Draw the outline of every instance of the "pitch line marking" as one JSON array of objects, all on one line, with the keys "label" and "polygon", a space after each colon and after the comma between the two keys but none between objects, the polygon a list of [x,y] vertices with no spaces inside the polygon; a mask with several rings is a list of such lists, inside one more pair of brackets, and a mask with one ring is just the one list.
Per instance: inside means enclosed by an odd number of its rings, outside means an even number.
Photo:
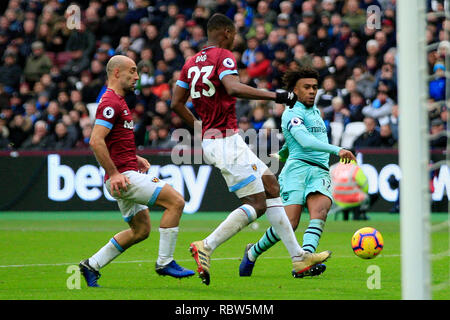
[{"label": "pitch line marking", "polygon": [[[0,268],[10,268],[33,267],[40,267],[59,266],[74,265],[78,265],[80,262],[74,262],[70,263],[60,263],[38,264],[32,264],[10,265],[0,265]],[[129,261],[112,261],[111,264],[119,264],[140,263],[154,263],[156,260],[131,260]],[[212,258],[211,261],[237,260],[241,260],[241,257],[231,257],[227,258]],[[287,259],[287,257],[262,257],[259,259],[273,259],[278,260],[283,259]],[[400,254],[395,254],[391,255],[382,255],[382,257],[391,258],[400,257]],[[353,258],[356,256],[349,255],[347,256],[337,256],[339,257],[333,256],[332,258],[333,260],[337,258]],[[192,259],[177,259],[178,262],[187,262],[192,261]]]}]

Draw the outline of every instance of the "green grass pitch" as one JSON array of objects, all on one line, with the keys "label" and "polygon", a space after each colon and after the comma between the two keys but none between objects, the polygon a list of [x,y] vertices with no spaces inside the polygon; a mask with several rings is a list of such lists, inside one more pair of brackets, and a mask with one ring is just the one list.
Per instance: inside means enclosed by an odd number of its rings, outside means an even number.
[{"label": "green grass pitch", "polygon": [[[194,300],[377,300],[392,300],[401,299],[401,280],[399,216],[385,213],[370,213],[370,221],[341,221],[329,216],[318,250],[332,250],[332,258],[326,263],[327,269],[323,275],[315,278],[294,279],[291,275],[291,264],[286,248],[280,243],[260,257],[250,278],[239,278],[238,268],[246,243],[257,241],[269,225],[264,217],[258,220],[258,225],[249,226],[216,250],[211,259],[211,286],[205,286],[197,276],[182,280],[159,276],[153,271],[158,251],[159,235],[158,230],[161,212],[151,212],[152,230],[149,239],[129,249],[101,271],[100,288],[88,288],[81,277],[81,288],[77,289],[76,272],[71,271],[83,259],[89,257],[108,241],[115,233],[128,227],[122,220],[119,212],[105,212],[0,213],[0,300],[34,299],[91,300],[99,299]],[[226,217],[226,213],[197,213],[193,215],[183,215],[174,258],[183,266],[195,270],[195,264],[188,250],[190,242],[204,238]],[[385,245],[383,251],[376,259],[364,260],[353,255],[350,243],[351,237],[357,229],[366,226],[376,227],[383,234]],[[432,285],[448,282],[450,277],[449,238],[448,229],[432,233],[432,253],[448,252],[432,261]],[[433,299],[439,300],[450,299],[450,286],[433,291]],[[300,243],[309,216],[303,215],[297,234]],[[373,270],[378,270],[380,288],[371,288]],[[448,219],[447,214],[432,214],[432,223],[436,224]]]}]

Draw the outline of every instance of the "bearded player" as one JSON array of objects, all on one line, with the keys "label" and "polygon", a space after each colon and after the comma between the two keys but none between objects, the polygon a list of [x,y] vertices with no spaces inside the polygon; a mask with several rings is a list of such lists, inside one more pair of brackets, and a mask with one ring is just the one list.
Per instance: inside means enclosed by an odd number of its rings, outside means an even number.
[{"label": "bearded player", "polygon": [[230,192],[234,192],[241,201],[242,205],[231,212],[223,222],[205,239],[193,242],[189,247],[197,265],[199,275],[205,285],[210,285],[210,258],[215,249],[249,224],[265,213],[270,223],[280,236],[292,259],[294,276],[303,273],[314,265],[323,262],[331,255],[328,251],[316,254],[307,253],[300,247],[284,210],[279,194],[279,185],[276,178],[268,168],[249,148],[238,133],[235,105],[237,97],[245,99],[272,100],[292,106],[298,99],[292,92],[278,93],[256,89],[241,83],[239,80],[236,61],[231,51],[236,33],[236,28],[229,18],[221,14],[214,14],[209,20],[207,26],[208,43],[203,49],[187,61],[183,67],[175,88],[171,108],[192,128],[198,120],[186,106],[187,99],[191,98],[196,112],[202,120],[202,146],[205,159],[221,171]]},{"label": "bearded player", "polygon": [[94,153],[97,160],[105,171],[105,183],[112,196],[116,199],[124,220],[128,223],[130,228],[116,234],[96,253],[88,259],[82,261],[79,266],[82,273],[89,287],[99,287],[97,281],[100,276],[99,270],[105,266],[131,246],[140,242],[148,237],[150,232],[150,220],[148,207],[157,205],[165,208],[160,224],[159,253],[155,268],[158,274],[180,278],[192,276],[195,272],[180,267],[173,258],[178,232],[178,226],[185,203],[183,197],[169,185],[155,177],[145,174],[151,166],[147,160],[137,155],[134,139],[132,115],[124,99],[126,93],[133,92],[136,82],[139,78],[135,62],[128,57],[119,55],[111,58],[107,65],[108,87],[99,104],[96,114],[95,124],[90,140],[90,146]]}]

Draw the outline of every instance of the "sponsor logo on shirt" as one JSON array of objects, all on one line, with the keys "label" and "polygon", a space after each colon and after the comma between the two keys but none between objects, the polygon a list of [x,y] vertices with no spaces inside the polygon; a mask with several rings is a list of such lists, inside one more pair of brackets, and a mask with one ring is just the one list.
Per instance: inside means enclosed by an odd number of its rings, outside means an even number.
[{"label": "sponsor logo on shirt", "polygon": [[133,129],[134,127],[134,121],[132,120],[130,121],[124,121],[124,128],[129,129]]}]

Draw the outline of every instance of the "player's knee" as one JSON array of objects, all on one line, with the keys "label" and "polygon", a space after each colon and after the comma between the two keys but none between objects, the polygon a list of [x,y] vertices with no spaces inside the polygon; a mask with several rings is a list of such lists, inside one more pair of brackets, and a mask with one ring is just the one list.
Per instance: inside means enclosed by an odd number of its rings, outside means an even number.
[{"label": "player's knee", "polygon": [[317,208],[319,209],[310,212],[311,219],[320,219],[325,221],[327,217],[328,211],[328,209],[326,208]]},{"label": "player's knee", "polygon": [[295,232],[298,226],[298,220],[296,219],[297,220],[290,219],[290,222],[292,227]]},{"label": "player's knee", "polygon": [[256,203],[252,204],[252,205],[256,212],[257,216],[258,217],[262,216],[265,212],[267,210],[267,206],[265,202],[258,202],[260,203]]},{"label": "player's knee", "polygon": [[275,198],[279,197],[280,193],[280,188],[278,183],[272,185],[266,189],[266,193],[267,197],[274,198]]},{"label": "player's knee", "polygon": [[175,208],[181,212],[182,212],[185,206],[185,201],[184,199],[181,195],[179,196],[175,199],[175,203],[174,204]]},{"label": "player's knee", "polygon": [[172,198],[170,205],[170,208],[172,212],[176,212],[177,214],[181,216],[182,213],[185,205],[185,201],[181,195],[178,195]]},{"label": "player's knee", "polygon": [[150,234],[150,226],[142,226],[142,227],[135,231],[134,233],[134,237],[135,243],[140,242],[148,238]]},{"label": "player's knee", "polygon": [[263,179],[265,191],[267,198],[275,198],[279,197],[280,193],[280,186],[276,178],[272,175],[269,175]]}]

